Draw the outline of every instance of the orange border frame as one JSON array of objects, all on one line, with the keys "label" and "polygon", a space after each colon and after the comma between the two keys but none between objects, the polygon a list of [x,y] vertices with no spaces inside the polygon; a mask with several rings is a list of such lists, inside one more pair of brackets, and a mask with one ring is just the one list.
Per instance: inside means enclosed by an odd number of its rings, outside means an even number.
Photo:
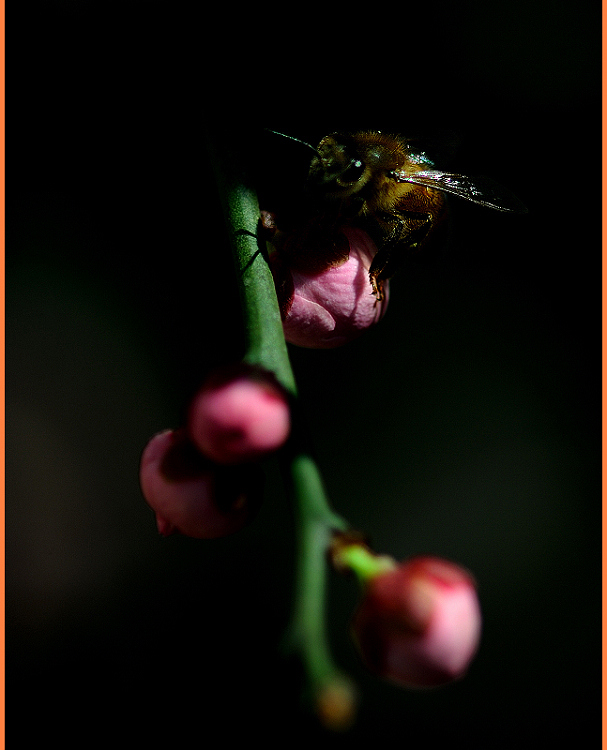
[{"label": "orange border frame", "polygon": [[[0,432],[0,473],[3,479],[5,475],[5,292],[5,172],[6,165],[5,154],[5,53],[6,49],[5,26],[5,0],[0,0],[0,271],[2,295],[2,307],[0,313],[2,320],[0,328],[0,355],[2,428]],[[0,605],[1,611],[0,650],[1,668],[0,691],[0,739],[1,747],[5,748],[5,586],[5,508],[4,481],[1,486],[0,540],[1,548],[0,564],[2,571],[0,578]]]},{"label": "orange border frame", "polygon": [[606,292],[607,288],[607,183],[607,134],[605,130],[607,115],[607,99],[606,95],[607,77],[607,45],[605,40],[607,27],[607,4],[604,0],[602,4],[602,20],[603,28],[602,51],[603,55],[602,68],[602,166],[603,170],[602,201],[602,355],[602,494],[603,501],[602,512],[603,557],[602,562],[603,583],[602,598],[602,624],[603,628],[602,641],[602,703],[603,707],[602,720],[602,747],[607,749],[607,726],[605,708],[605,702],[607,698],[607,634],[606,627],[607,605],[607,568],[605,539],[607,535],[607,479],[605,471],[607,464],[607,306]]}]

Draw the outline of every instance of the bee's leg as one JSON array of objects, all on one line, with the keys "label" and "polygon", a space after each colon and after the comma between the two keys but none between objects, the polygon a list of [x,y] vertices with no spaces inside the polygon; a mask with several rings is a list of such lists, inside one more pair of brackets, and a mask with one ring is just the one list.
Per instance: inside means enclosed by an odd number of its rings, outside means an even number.
[{"label": "bee's leg", "polygon": [[377,302],[383,301],[384,297],[383,285],[383,281],[373,276],[371,270],[369,273],[369,277],[372,288],[372,293],[375,297]]},{"label": "bee's leg", "polygon": [[[391,228],[374,258],[369,269],[369,278],[376,300],[380,301],[384,298],[382,282],[392,277],[407,258],[406,250],[412,250],[419,246],[425,239],[432,225],[432,214],[417,212],[404,212],[389,216],[389,224]],[[415,222],[413,228],[411,222]]]}]

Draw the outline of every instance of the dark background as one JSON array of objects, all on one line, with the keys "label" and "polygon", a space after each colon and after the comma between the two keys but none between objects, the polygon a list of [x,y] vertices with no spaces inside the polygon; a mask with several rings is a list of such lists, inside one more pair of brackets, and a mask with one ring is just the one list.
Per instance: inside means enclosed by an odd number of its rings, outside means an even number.
[{"label": "dark background", "polygon": [[269,463],[266,501],[254,524],[234,537],[210,542],[159,536],[138,488],[138,456],[152,433],[180,423],[189,395],[212,366],[240,354],[238,302],[201,133],[207,126],[226,129],[259,179],[285,196],[306,172],[306,149],[262,134],[264,126],[315,142],[329,131],[367,127],[418,135],[443,129],[457,132],[460,145],[449,167],[470,174],[486,174],[512,189],[529,208],[529,216],[510,216],[453,200],[447,250],[395,278],[386,319],[361,340],[334,352],[292,350],[292,359],[329,494],[336,509],[371,537],[375,549],[400,557],[427,551],[469,566],[478,580],[484,615],[483,645],[465,680],[438,691],[404,692],[374,680],[359,664],[346,632],[357,595],[352,582],[331,576],[329,610],[334,658],[356,678],[363,695],[359,723],[338,742],[424,742],[425,747],[509,748],[568,747],[572,737],[598,733],[600,701],[600,9],[591,2],[461,2],[417,12],[415,7],[299,8],[204,9],[196,3],[46,1],[9,9],[7,53],[7,736],[15,746],[57,738],[66,749],[108,742],[177,747],[209,741],[219,729],[221,741],[321,739],[322,733],[300,707],[297,669],[282,661],[277,648],[289,614],[293,568],[293,521],[275,466]]}]

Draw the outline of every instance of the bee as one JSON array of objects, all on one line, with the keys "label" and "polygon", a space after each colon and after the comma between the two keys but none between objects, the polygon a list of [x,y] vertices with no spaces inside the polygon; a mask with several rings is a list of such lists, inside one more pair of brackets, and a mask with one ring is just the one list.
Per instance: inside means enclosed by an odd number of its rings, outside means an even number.
[{"label": "bee", "polygon": [[287,137],[314,150],[298,213],[286,222],[286,239],[281,250],[291,263],[305,262],[307,268],[313,267],[315,260],[321,265],[339,264],[347,257],[349,246],[340,229],[349,225],[364,229],[372,238],[378,249],[369,269],[369,280],[377,302],[384,299],[383,283],[394,275],[408,255],[418,252],[426,243],[443,218],[446,210],[445,194],[451,194],[480,205],[504,212],[526,213],[527,209],[509,190],[486,177],[474,177],[438,170],[423,151],[416,151],[408,139],[378,131],[348,133],[333,133],[324,137],[316,148],[291,136]]}]

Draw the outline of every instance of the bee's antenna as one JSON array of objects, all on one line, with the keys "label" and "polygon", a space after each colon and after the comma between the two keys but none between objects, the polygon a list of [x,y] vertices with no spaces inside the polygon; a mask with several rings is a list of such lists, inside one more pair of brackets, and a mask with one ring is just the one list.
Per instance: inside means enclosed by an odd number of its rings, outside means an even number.
[{"label": "bee's antenna", "polygon": [[316,155],[320,157],[320,155],[316,148],[310,144],[304,141],[289,135],[272,130],[268,128],[264,128],[269,132],[289,139],[299,143],[313,150]]}]

